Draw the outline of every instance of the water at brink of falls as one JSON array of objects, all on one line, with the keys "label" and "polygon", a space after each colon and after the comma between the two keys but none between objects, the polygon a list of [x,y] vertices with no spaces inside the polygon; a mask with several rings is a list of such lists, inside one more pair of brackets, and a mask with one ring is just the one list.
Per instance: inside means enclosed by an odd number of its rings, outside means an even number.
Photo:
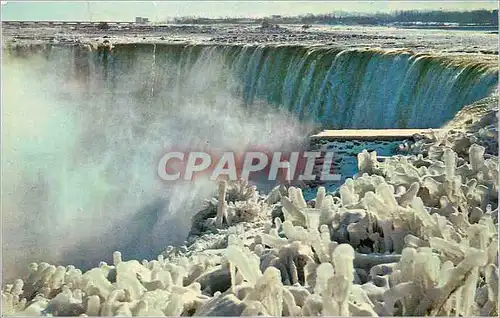
[{"label": "water at brink of falls", "polygon": [[481,63],[450,60],[444,57],[372,50],[341,50],[328,47],[188,45],[120,44],[110,51],[79,45],[17,47],[4,52],[2,111],[2,187],[4,266],[6,277],[16,277],[19,264],[30,261],[72,264],[86,268],[97,265],[100,260],[109,261],[113,250],[121,250],[126,258],[153,258],[169,244],[180,244],[186,237],[191,218],[213,194],[214,184],[202,178],[188,183],[164,184],[156,176],[158,160],[167,150],[182,149],[241,152],[253,146],[264,147],[270,151],[298,151],[307,146],[307,137],[314,128],[389,128],[438,127],[450,119],[463,106],[490,94],[498,81],[496,71]]}]

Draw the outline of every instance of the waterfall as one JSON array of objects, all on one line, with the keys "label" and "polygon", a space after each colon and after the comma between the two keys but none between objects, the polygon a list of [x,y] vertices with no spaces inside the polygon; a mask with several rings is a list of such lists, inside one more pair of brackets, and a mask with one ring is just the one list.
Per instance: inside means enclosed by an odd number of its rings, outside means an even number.
[{"label": "waterfall", "polygon": [[[178,97],[194,93],[182,91],[182,87],[193,87],[185,80],[192,80],[191,72],[213,77],[212,83],[226,89],[242,99],[248,107],[260,100],[289,111],[300,118],[313,120],[325,128],[416,128],[439,127],[451,118],[464,106],[489,95],[498,82],[497,70],[489,64],[471,60],[459,60],[427,54],[415,54],[405,51],[387,51],[368,49],[350,49],[346,50],[324,47],[310,47],[283,45],[240,46],[204,45],[161,45],[156,49],[157,71],[164,74],[163,78],[175,77],[159,84],[168,87],[170,81],[175,80]],[[136,45],[133,49],[128,45],[116,45],[113,54],[117,59],[126,58],[127,51],[140,51],[154,48],[150,45],[143,45],[140,50]],[[142,59],[143,55],[136,55],[135,59]],[[177,69],[175,73],[170,71],[173,67]]]},{"label": "waterfall", "polygon": [[[264,102],[286,110],[303,120],[311,120],[325,128],[339,129],[352,128],[436,128],[448,121],[464,106],[491,94],[498,81],[497,69],[493,65],[470,58],[455,58],[429,54],[414,54],[405,50],[389,51],[370,49],[341,49],[322,46],[268,45],[142,44],[116,44],[111,52],[96,50],[88,54],[89,64],[98,64],[90,67],[103,72],[93,72],[91,81],[103,75],[104,79],[115,80],[125,76],[137,78],[144,76],[144,87],[128,87],[130,91],[149,91],[151,95],[159,93],[158,97],[179,103],[198,93],[218,92],[222,89],[240,98],[249,107],[256,103]],[[80,62],[77,66],[82,68],[81,48],[73,45],[72,49]],[[151,65],[140,68],[141,72],[133,74],[129,70],[137,71],[137,65]],[[57,51],[69,49],[66,47],[57,47]]]}]

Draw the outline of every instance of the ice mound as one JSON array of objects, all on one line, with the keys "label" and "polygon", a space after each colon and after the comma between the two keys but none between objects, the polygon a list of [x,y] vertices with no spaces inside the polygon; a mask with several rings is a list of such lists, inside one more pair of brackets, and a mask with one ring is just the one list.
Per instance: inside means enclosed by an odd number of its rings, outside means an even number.
[{"label": "ice mound", "polygon": [[411,147],[414,154],[380,159],[375,152],[362,151],[358,156],[358,174],[348,180],[333,194],[320,187],[314,200],[306,202],[300,188],[279,186],[265,196],[243,181],[235,183],[220,182],[217,195],[193,219],[192,229],[184,247],[170,247],[154,261],[123,260],[119,251],[113,255],[113,264],[101,263],[98,267],[84,273],[72,266],[64,267],[42,263],[29,265],[30,275],[2,288],[3,315],[122,316],[364,316],[498,316],[498,199],[499,173],[497,151],[485,131],[496,132],[494,126],[472,129],[474,119],[465,129],[424,136]]}]

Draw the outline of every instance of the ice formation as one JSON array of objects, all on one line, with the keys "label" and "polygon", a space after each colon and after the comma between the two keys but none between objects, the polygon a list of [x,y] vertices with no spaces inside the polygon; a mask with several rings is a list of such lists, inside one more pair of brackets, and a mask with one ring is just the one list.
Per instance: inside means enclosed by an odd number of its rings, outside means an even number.
[{"label": "ice formation", "polygon": [[244,182],[232,183],[220,182],[217,195],[193,219],[192,231],[185,246],[169,248],[154,261],[123,260],[119,251],[113,255],[113,264],[101,263],[98,267],[84,273],[72,266],[63,267],[45,263],[31,264],[29,276],[15,281],[1,290],[4,315],[163,316],[317,316],[422,316],[426,315],[463,316],[498,316],[498,191],[499,181],[498,154],[485,134],[497,131],[487,125],[475,131],[473,119],[464,129],[424,136],[411,148],[418,155],[395,156],[380,160],[375,153],[361,152],[358,157],[359,173],[345,182],[334,194],[320,187],[314,200],[306,202],[300,188],[279,186],[264,196]]}]

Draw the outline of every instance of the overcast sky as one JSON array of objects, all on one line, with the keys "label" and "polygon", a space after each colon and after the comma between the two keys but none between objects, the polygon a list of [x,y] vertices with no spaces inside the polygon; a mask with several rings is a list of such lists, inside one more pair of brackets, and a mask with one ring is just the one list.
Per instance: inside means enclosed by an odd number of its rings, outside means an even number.
[{"label": "overcast sky", "polygon": [[415,9],[427,10],[432,9],[451,10],[496,9],[498,5],[496,0],[472,1],[458,1],[454,0],[442,1],[405,1],[387,0],[359,1],[352,0],[348,1],[141,1],[100,1],[96,2],[90,1],[38,1],[34,2],[22,1],[2,1],[2,20],[78,20],[133,21],[136,16],[149,17],[152,21],[165,20],[173,17],[186,16],[225,17],[262,17],[274,14],[289,15],[297,15],[309,13],[324,13],[336,11],[365,12],[384,12],[396,10]]}]

